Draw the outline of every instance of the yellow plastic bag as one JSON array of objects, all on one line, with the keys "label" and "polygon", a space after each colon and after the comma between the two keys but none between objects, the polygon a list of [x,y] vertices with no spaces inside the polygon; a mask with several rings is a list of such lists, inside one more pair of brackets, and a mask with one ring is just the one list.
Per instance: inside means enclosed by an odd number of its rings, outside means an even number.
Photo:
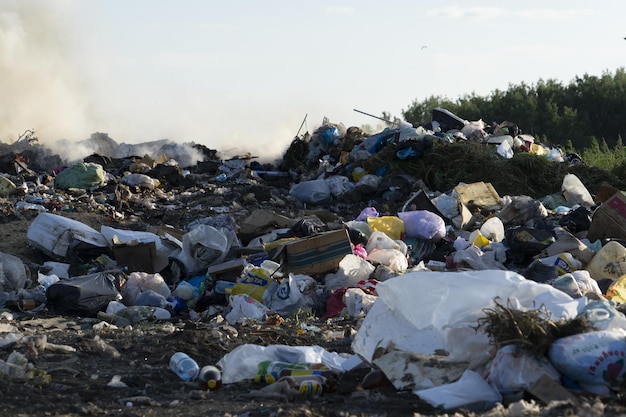
[{"label": "yellow plastic bag", "polygon": [[231,288],[231,295],[243,294],[247,294],[256,300],[262,303],[263,301],[263,296],[270,283],[271,278],[268,271],[264,268],[255,266],[251,264],[247,264],[244,268],[241,275],[238,279],[236,284]]},{"label": "yellow plastic bag", "polygon": [[380,216],[378,217],[368,217],[367,222],[370,227],[373,231],[379,231],[384,233],[392,239],[395,240],[399,240],[403,239],[404,233],[404,223],[399,217],[395,216]]}]

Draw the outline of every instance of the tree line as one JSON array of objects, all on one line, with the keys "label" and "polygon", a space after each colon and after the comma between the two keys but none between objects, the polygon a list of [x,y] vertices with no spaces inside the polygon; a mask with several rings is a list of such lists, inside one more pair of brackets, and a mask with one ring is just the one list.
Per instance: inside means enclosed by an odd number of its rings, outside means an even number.
[{"label": "tree line", "polygon": [[[603,153],[608,154],[618,153],[617,159],[622,159],[623,149],[622,137],[626,131],[626,73],[623,67],[613,73],[606,71],[600,76],[586,75],[577,77],[566,85],[556,80],[540,80],[535,84],[528,85],[524,82],[518,85],[510,84],[506,91],[496,90],[486,96],[479,96],[473,93],[462,96],[455,100],[439,96],[431,96],[422,101],[414,100],[407,109],[402,110],[403,119],[417,126],[431,121],[433,108],[440,107],[447,109],[463,119],[470,121],[482,120],[488,124],[508,121],[516,124],[522,132],[532,135],[538,142],[585,154],[593,159]],[[613,161],[610,165],[621,162]]]}]

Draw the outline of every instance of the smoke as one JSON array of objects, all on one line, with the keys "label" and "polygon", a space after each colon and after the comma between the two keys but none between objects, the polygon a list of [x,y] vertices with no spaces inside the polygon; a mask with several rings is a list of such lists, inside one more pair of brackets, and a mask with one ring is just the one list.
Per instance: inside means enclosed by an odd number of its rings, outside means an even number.
[{"label": "smoke", "polygon": [[[95,132],[106,132],[117,144],[152,142],[165,139],[178,143],[196,143],[229,154],[251,154],[263,162],[273,162],[280,158],[292,140],[302,115],[289,108],[273,108],[261,102],[242,104],[231,96],[217,96],[206,90],[194,92],[190,81],[184,81],[185,71],[173,73],[172,84],[155,84],[143,79],[141,70],[115,52],[92,44],[86,33],[77,2],[58,0],[53,2],[40,0],[4,0],[0,12],[0,90],[4,92],[0,115],[0,142],[11,144],[25,131],[33,128],[40,143],[66,160],[77,160],[96,151],[93,141],[86,140]],[[147,144],[141,151],[153,152],[154,148]],[[185,158],[195,159],[198,155],[191,152]],[[259,115],[255,120],[241,114]]]},{"label": "smoke", "polygon": [[3,102],[0,108],[0,141],[11,144],[20,134],[29,129],[34,129],[40,138],[62,138],[68,133],[77,132],[86,128],[85,117],[86,102],[84,85],[67,54],[71,49],[69,42],[60,26],[68,23],[69,14],[64,2],[54,2],[55,7],[48,7],[48,3],[36,3],[20,0],[4,2],[0,15],[0,89],[3,93]]}]

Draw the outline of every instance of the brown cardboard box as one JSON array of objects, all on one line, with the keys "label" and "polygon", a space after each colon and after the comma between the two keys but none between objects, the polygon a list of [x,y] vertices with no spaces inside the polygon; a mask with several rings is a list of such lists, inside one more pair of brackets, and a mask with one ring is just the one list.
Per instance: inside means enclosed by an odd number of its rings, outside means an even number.
[{"label": "brown cardboard box", "polygon": [[312,275],[321,273],[325,273],[337,268],[344,256],[352,253],[352,248],[348,233],[346,229],[340,229],[288,242],[282,245],[278,250],[275,260],[283,265],[286,272]]},{"label": "brown cardboard box", "polygon": [[157,260],[156,250],[156,246],[155,242],[149,242],[145,243],[140,243],[133,245],[127,244],[117,245],[113,246],[113,253],[117,264],[128,268],[128,273],[137,272],[155,273],[158,272],[155,265]]},{"label": "brown cardboard box", "polygon": [[586,237],[592,242],[599,239],[610,238],[626,239],[626,196],[621,191],[616,193],[606,201],[594,212],[589,230]]},{"label": "brown cardboard box", "polygon": [[475,222],[475,217],[473,213],[477,207],[491,212],[502,208],[502,203],[501,198],[491,183],[477,182],[476,183],[466,184],[456,186],[455,190],[458,196],[459,202],[459,211],[461,215],[461,223],[459,226],[464,229],[472,226]]}]

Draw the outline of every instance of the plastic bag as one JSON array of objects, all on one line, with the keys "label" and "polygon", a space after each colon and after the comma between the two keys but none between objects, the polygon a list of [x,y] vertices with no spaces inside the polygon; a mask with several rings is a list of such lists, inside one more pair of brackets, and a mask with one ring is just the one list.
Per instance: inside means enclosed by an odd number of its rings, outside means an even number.
[{"label": "plastic bag", "polygon": [[325,180],[327,183],[333,196],[339,196],[349,191],[354,188],[354,184],[350,181],[348,177],[342,176],[333,176]]},{"label": "plastic bag", "polygon": [[481,410],[491,408],[497,403],[502,401],[502,397],[498,391],[484,380],[478,373],[470,370],[466,370],[458,381],[448,384],[432,388],[421,390],[415,390],[413,393],[434,407],[442,407],[445,409],[451,409],[461,407],[467,407],[478,404],[482,404]]},{"label": "plastic bag", "polygon": [[404,227],[404,236],[411,238],[416,238],[430,240],[434,242],[438,242],[444,237],[446,233],[444,220],[436,214],[426,210],[417,210],[413,211],[398,212],[398,217],[403,221]]},{"label": "plastic bag", "polygon": [[247,294],[238,294],[236,295],[232,295],[229,300],[229,305],[230,311],[226,314],[225,319],[232,324],[240,322],[247,318],[249,319],[262,320],[269,311],[269,309],[261,303],[249,295]]},{"label": "plastic bag", "polygon": [[548,313],[556,319],[570,319],[578,316],[581,304],[566,294],[548,285],[535,283],[511,271],[486,270],[482,271],[448,272],[409,272],[379,284],[375,287],[379,297],[365,318],[352,343],[352,350],[367,361],[371,361],[377,350],[390,348],[419,353],[430,354],[439,348],[449,352],[449,360],[461,361],[486,360],[490,342],[486,334],[475,331],[476,320],[484,315],[484,309],[494,305],[494,297],[500,297],[515,303],[519,310],[536,309],[538,305],[544,305]]},{"label": "plastic bag", "polygon": [[624,364],[626,353],[626,332],[621,329],[619,330],[586,332],[558,339],[551,345],[548,356],[553,365],[563,374],[578,382],[586,389],[598,394],[606,394],[606,387],[619,392],[626,381],[626,368]]},{"label": "plastic bag", "polygon": [[101,165],[94,163],[79,163],[65,169],[57,174],[54,180],[54,187],[61,189],[77,188],[80,189],[88,189],[94,187],[99,187],[105,185],[105,171]]},{"label": "plastic bag", "polygon": [[122,177],[121,182],[127,185],[140,187],[152,190],[156,188],[160,185],[160,181],[147,175],[138,173],[132,173]]},{"label": "plastic bag", "polygon": [[292,363],[321,363],[333,370],[339,372],[343,372],[342,364],[348,359],[337,352],[330,352],[319,346],[297,346],[277,345],[263,346],[251,344],[245,344],[237,347],[229,352],[218,361],[217,366],[222,369],[222,380],[223,384],[234,383],[249,379],[254,379],[258,371],[258,365],[261,361],[270,360]]},{"label": "plastic bag", "polygon": [[121,288],[121,293],[124,304],[128,306],[132,306],[135,305],[138,295],[145,291],[152,290],[166,298],[171,295],[171,291],[164,279],[160,274],[150,274],[143,272],[132,272]]},{"label": "plastic bag", "polygon": [[595,204],[591,195],[587,189],[577,176],[573,174],[566,174],[561,187],[564,196],[567,201],[575,204],[579,204],[583,206],[590,207]]},{"label": "plastic bag", "polygon": [[346,312],[352,316],[362,316],[366,315],[373,305],[377,298],[376,295],[369,294],[358,288],[348,288],[343,295],[343,300],[346,307]]},{"label": "plastic bag", "polygon": [[495,242],[501,242],[504,238],[505,234],[504,225],[501,220],[497,217],[490,217],[480,228],[480,233],[484,236],[489,240]]},{"label": "plastic bag", "polygon": [[558,382],[560,377],[559,373],[549,361],[544,357],[538,358],[522,350],[513,345],[507,345],[500,348],[491,362],[489,366],[485,377],[486,381],[495,387],[502,395],[511,395],[529,388],[545,374],[554,380]]},{"label": "plastic bag", "polygon": [[393,240],[399,240],[403,238],[404,232],[404,223],[399,217],[395,216],[382,216],[378,217],[367,217],[367,222],[370,227],[373,231],[378,231],[383,232]]},{"label": "plastic bag", "polygon": [[330,203],[332,196],[331,189],[328,183],[323,179],[319,179],[315,180],[305,181],[296,184],[290,189],[289,194],[303,203],[314,204],[318,204],[318,205]]},{"label": "plastic bag", "polygon": [[405,254],[396,249],[375,249],[370,252],[368,252],[367,261],[385,266],[389,268],[394,272],[399,273],[405,273],[408,267],[408,260]]},{"label": "plastic bag", "polygon": [[248,294],[258,301],[263,302],[264,294],[272,280],[270,271],[262,266],[256,266],[252,264],[246,264],[241,274],[237,279],[237,283],[232,288],[230,293],[234,295],[239,294]]},{"label": "plastic bag", "polygon": [[224,260],[230,249],[233,239],[232,233],[224,233],[227,232],[208,225],[200,224],[190,231],[184,234],[182,239],[183,249],[178,258],[184,263],[188,271],[195,271],[200,270],[212,265],[220,263]]},{"label": "plastic bag", "polygon": [[26,267],[20,258],[12,255],[0,252],[0,291],[7,291],[5,292],[16,291],[25,288],[27,281]]},{"label": "plastic bag", "polygon": [[293,274],[289,274],[289,276],[280,283],[274,282],[266,289],[262,298],[263,304],[272,310],[283,314],[298,306],[303,297],[297,282]]},{"label": "plastic bag", "polygon": [[362,258],[353,254],[347,254],[340,262],[337,271],[326,275],[324,288],[326,292],[331,292],[339,288],[355,286],[359,281],[368,279],[375,269],[374,265]]}]

